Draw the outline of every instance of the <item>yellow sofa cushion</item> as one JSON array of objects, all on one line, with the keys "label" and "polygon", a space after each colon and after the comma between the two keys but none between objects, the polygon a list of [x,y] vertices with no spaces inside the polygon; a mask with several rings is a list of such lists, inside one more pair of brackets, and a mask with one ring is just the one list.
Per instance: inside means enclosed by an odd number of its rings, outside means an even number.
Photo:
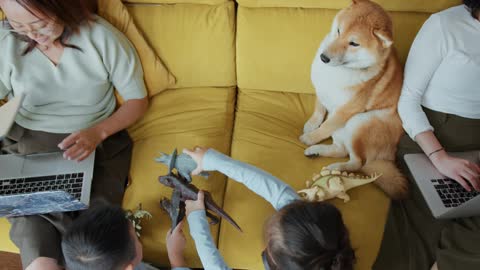
[{"label": "yellow sofa cushion", "polygon": [[[165,235],[170,225],[169,217],[159,208],[159,200],[164,196],[170,196],[171,190],[162,186],[157,180],[158,176],[166,174],[166,167],[153,161],[162,152],[171,153],[176,146],[180,151],[184,148],[191,148],[197,145],[203,145],[217,149],[222,152],[228,154],[230,149],[236,88],[230,88],[199,88],[168,90],[152,98],[149,110],[142,120],[130,128],[129,132],[134,141],[131,170],[131,181],[126,193],[123,206],[127,209],[135,209],[140,202],[145,209],[153,213],[153,219],[145,223],[142,235],[145,260],[163,266],[169,266],[165,245]],[[194,184],[202,189],[209,190],[219,205],[223,204],[226,177],[215,173],[207,181],[200,178],[194,178]],[[0,251],[19,252],[10,240],[9,235],[10,224],[3,217],[0,221]],[[189,236],[187,225],[184,232],[189,240],[186,254],[188,265],[194,267],[202,267],[193,243]],[[219,226],[212,226],[212,234],[216,241]]]},{"label": "yellow sofa cushion", "polygon": [[166,4],[155,4],[151,5],[137,4],[129,4],[128,8],[139,27],[144,33],[149,42],[175,75],[177,80],[175,88],[204,87],[227,87],[236,85],[235,66],[235,7],[233,1],[217,5],[179,4],[174,5]]},{"label": "yellow sofa cushion", "polygon": [[[167,167],[154,161],[160,152],[171,153],[176,146],[180,152],[184,148],[192,148],[197,145],[203,145],[215,148],[224,153],[229,154],[233,121],[233,115],[235,100],[235,88],[194,88],[190,89],[178,89],[165,91],[151,100],[150,108],[145,117],[130,129],[130,133],[134,141],[131,169],[131,181],[125,195],[123,206],[127,209],[133,209],[140,203],[153,214],[153,218],[144,224],[141,238],[144,248],[144,259],[160,266],[169,266],[165,243],[165,236],[170,226],[170,219],[159,207],[159,200],[165,196],[170,197],[172,190],[161,185],[158,181],[158,176],[167,174]],[[215,173],[207,180],[195,177],[193,183],[202,189],[209,190],[212,194],[215,201],[221,206],[224,199],[226,176]],[[193,242],[189,235],[188,226],[185,226],[185,234],[187,238],[188,245],[185,255],[188,265],[192,267],[202,267]],[[219,226],[212,226],[212,234],[216,242]]]},{"label": "yellow sofa cushion", "polygon": [[10,227],[11,227],[9,222],[8,222],[6,218],[0,218],[0,251],[12,252],[13,253],[18,253],[19,251],[18,249],[10,239],[9,235]]},{"label": "yellow sofa cushion", "polygon": [[128,11],[121,1],[122,0],[98,0],[98,13],[118,29],[123,32],[137,50],[144,72],[144,77],[149,96],[153,96],[170,87],[176,82],[174,77],[165,66],[160,58],[156,54],[146,41],[134,23]]},{"label": "yellow sofa cushion", "polygon": [[[318,173],[324,166],[340,160],[328,158],[320,158],[310,159],[303,155],[304,146],[299,142],[298,138],[305,122],[313,110],[314,104],[314,95],[254,90],[241,90],[238,95],[238,107],[231,153],[233,157],[264,169],[283,180],[297,190],[305,187],[305,181],[311,179],[314,173]],[[263,269],[260,255],[265,246],[263,242],[263,234],[265,221],[274,213],[274,209],[266,201],[233,180],[229,180],[225,194],[224,209],[232,214],[244,231],[240,233],[227,223],[221,224],[219,248],[230,267],[244,269]],[[353,247],[356,252],[358,259],[355,269],[362,270],[370,270],[376,256],[380,245],[390,200],[375,185],[371,184],[354,189],[348,193],[352,200],[348,203],[338,200],[331,201],[341,210],[345,222],[350,231]]]},{"label": "yellow sofa cushion", "polygon": [[[315,93],[310,77],[311,64],[319,45],[330,29],[332,21],[338,11],[329,9],[270,8],[248,8],[240,6],[238,10],[237,33],[237,79],[239,88],[294,92],[299,93]],[[429,15],[425,13],[391,12],[394,23],[394,44],[398,51],[401,59],[405,61],[410,46],[418,30]]]},{"label": "yellow sofa cushion", "polygon": [[[314,8],[337,9],[341,9],[351,3],[351,0],[237,0],[239,5],[247,7],[291,7]],[[462,3],[460,0],[437,0],[433,1],[417,0],[411,0],[407,1],[403,0],[373,0],[389,11],[403,11],[426,12],[430,13],[437,12],[455,5]]]}]

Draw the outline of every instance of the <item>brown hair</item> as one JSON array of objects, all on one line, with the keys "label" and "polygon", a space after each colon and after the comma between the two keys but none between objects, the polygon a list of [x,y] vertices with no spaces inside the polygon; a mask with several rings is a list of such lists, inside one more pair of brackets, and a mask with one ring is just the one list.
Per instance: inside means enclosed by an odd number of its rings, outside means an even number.
[{"label": "brown hair", "polygon": [[[65,28],[62,34],[58,39],[61,45],[65,47],[75,48],[81,50],[77,46],[68,44],[67,41],[73,34],[77,33],[82,25],[94,19],[93,15],[96,13],[97,1],[95,0],[14,0],[19,4],[33,14],[41,14],[53,20],[57,23],[63,25]],[[22,39],[29,44],[23,54],[24,55],[32,51],[36,47],[37,43],[33,40],[27,37],[16,34],[18,38]]]},{"label": "brown hair", "polygon": [[469,9],[472,15],[475,19],[478,19],[478,17],[480,14],[480,0],[464,0],[463,2],[465,6]]},{"label": "brown hair", "polygon": [[343,221],[340,211],[334,206],[328,203],[322,202],[306,202],[300,201],[289,205],[280,210],[277,214],[273,216],[267,224],[266,230],[267,250],[267,261],[271,269],[306,270],[315,270],[319,269],[330,270],[352,270],[355,262],[355,255],[350,242],[348,231]]}]

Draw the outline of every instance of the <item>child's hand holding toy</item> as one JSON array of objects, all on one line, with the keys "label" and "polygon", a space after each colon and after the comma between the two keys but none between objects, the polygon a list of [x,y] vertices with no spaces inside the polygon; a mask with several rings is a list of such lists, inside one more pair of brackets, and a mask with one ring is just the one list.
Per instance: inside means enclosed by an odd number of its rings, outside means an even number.
[{"label": "child's hand holding toy", "polygon": [[198,146],[194,148],[194,151],[193,151],[186,149],[183,150],[183,153],[188,155],[197,163],[197,167],[192,173],[193,175],[197,175],[201,173],[203,170],[203,159],[208,149],[206,149]]},{"label": "child's hand holding toy", "polygon": [[205,210],[204,197],[204,193],[203,191],[199,191],[198,193],[198,197],[196,201],[191,200],[187,200],[185,201],[186,211],[186,216],[188,217],[192,212],[201,210]]},{"label": "child's hand holding toy", "polygon": [[183,267],[186,265],[184,257],[184,252],[186,245],[186,239],[183,232],[183,227],[185,220],[182,220],[173,231],[169,230],[166,237],[167,249],[169,260],[172,268],[179,267]]}]

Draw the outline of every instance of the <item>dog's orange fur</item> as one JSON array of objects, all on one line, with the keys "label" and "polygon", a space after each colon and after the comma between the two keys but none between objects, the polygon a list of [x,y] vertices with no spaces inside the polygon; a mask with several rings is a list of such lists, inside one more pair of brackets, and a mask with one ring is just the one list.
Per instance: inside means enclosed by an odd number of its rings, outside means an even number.
[{"label": "dog's orange fur", "polygon": [[[376,55],[378,60],[376,65],[368,68],[365,72],[377,72],[374,76],[366,81],[342,90],[351,94],[351,98],[344,104],[331,111],[327,119],[316,129],[309,133],[304,134],[300,139],[309,145],[320,142],[328,138],[338,130],[344,127],[353,116],[363,113],[382,109],[382,117],[380,118],[374,115],[361,123],[351,136],[352,147],[349,154],[362,159],[361,170],[366,173],[380,172],[384,175],[376,182],[382,189],[393,198],[401,198],[407,193],[407,181],[394,164],[397,145],[403,133],[403,129],[397,111],[397,106],[403,82],[403,71],[395,50],[391,45],[393,33],[391,20],[387,13],[378,5],[368,0],[355,0],[351,6],[341,11],[338,16],[338,20],[345,26],[342,30],[342,35],[327,48],[329,55],[343,54],[348,49],[349,37],[355,36],[360,44]],[[322,100],[317,100],[315,111],[310,121],[317,122],[325,115],[325,108],[322,104]]]}]

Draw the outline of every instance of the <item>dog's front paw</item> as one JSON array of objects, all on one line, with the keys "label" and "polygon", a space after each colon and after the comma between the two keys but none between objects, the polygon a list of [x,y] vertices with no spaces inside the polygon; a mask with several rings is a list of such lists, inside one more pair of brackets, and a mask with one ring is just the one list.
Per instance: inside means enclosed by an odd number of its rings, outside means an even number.
[{"label": "dog's front paw", "polygon": [[318,157],[319,155],[318,146],[314,145],[309,147],[304,151],[304,155],[307,157],[312,157],[310,158]]},{"label": "dog's front paw", "polygon": [[307,134],[313,131],[319,127],[320,126],[316,124],[311,122],[312,121],[309,121],[305,123],[303,130],[304,134]]},{"label": "dog's front paw", "polygon": [[313,138],[311,134],[312,133],[308,133],[304,134],[299,138],[301,142],[305,144],[306,145],[310,146],[315,144],[316,143]]}]

